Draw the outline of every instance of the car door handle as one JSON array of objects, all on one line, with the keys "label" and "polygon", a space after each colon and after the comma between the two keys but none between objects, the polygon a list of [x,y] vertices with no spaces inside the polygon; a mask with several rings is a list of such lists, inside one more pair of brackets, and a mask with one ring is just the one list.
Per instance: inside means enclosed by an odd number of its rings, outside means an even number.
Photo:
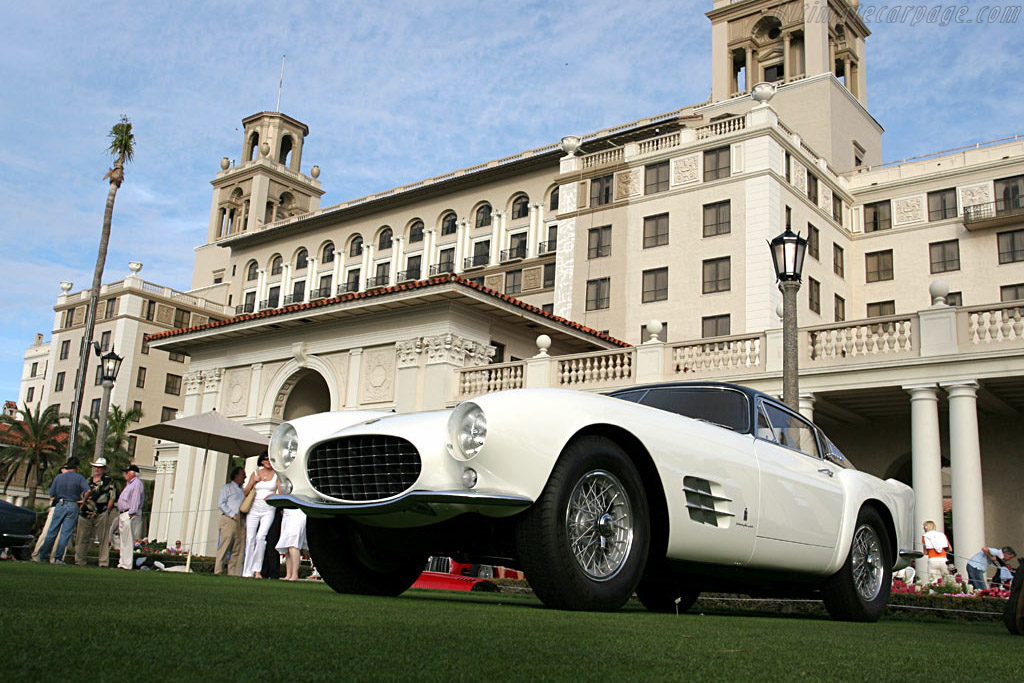
[{"label": "car door handle", "polygon": [[817,470],[817,471],[830,477],[834,477],[834,471],[828,468],[821,468]]}]

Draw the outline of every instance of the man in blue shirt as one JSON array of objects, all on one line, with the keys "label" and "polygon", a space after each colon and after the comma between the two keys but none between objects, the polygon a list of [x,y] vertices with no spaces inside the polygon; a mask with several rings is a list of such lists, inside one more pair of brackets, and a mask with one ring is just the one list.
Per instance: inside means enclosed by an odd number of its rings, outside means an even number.
[{"label": "man in blue shirt", "polygon": [[40,551],[40,557],[48,558],[59,531],[60,535],[53,560],[53,564],[63,564],[63,557],[68,543],[77,524],[79,513],[79,506],[87,499],[90,488],[86,479],[77,472],[78,460],[73,458],[65,466],[66,471],[55,477],[48,491],[54,502],[54,514],[43,545]]},{"label": "man in blue shirt", "polygon": [[243,467],[236,467],[231,471],[230,480],[219,492],[218,507],[222,513],[219,525],[219,543],[214,568],[214,574],[222,574],[224,570],[224,561],[229,552],[228,574],[235,577],[241,574],[243,550],[245,542],[245,528],[242,522],[243,515],[238,511],[245,497],[241,485],[245,479],[245,472]]}]

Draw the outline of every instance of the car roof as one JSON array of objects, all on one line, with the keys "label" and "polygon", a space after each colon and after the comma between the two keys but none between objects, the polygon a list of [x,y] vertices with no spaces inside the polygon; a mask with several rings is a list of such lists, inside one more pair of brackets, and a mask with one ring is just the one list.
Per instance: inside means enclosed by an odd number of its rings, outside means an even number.
[{"label": "car roof", "polygon": [[772,401],[779,402],[777,398],[746,386],[732,383],[713,381],[677,381],[675,382],[663,382],[637,385],[616,390],[608,393],[609,396],[615,396],[624,393],[654,389],[671,388],[706,388],[723,390],[727,389],[740,391],[752,399],[759,397]]}]

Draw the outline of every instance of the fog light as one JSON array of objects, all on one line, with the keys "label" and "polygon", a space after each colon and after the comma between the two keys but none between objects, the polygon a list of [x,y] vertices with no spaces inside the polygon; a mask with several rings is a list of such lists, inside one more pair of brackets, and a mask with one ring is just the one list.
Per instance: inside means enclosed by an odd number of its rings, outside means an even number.
[{"label": "fog light", "polygon": [[286,477],[282,475],[278,474],[278,479],[281,493],[286,495],[291,493],[293,489],[293,485],[291,481]]},{"label": "fog light", "polygon": [[475,470],[471,468],[465,468],[461,476],[461,480],[464,487],[471,490],[477,484],[478,476]]}]

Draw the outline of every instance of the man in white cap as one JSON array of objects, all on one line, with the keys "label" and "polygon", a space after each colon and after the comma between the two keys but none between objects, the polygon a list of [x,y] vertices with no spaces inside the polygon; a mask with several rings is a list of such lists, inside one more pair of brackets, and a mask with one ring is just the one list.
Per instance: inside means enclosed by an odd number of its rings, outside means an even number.
[{"label": "man in white cap", "polygon": [[92,475],[89,481],[91,493],[86,503],[82,505],[77,529],[75,559],[76,565],[83,566],[87,565],[87,557],[94,539],[99,543],[98,566],[109,567],[109,536],[114,517],[112,512],[117,500],[117,488],[115,482],[107,472],[107,461],[103,456],[91,463]]}]

